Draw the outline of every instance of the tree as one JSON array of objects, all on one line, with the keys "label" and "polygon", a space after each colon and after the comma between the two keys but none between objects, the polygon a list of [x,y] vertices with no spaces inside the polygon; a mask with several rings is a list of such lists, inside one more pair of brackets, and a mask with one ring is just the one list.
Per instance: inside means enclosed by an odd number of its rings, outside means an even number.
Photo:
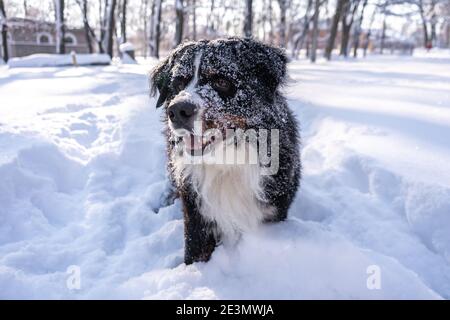
[{"label": "tree", "polygon": [[4,1],[0,0],[0,25],[1,29],[2,47],[2,55],[5,62],[7,62],[9,58],[8,46],[7,27],[6,11],[5,10]]},{"label": "tree", "polygon": [[362,24],[364,17],[365,9],[368,3],[368,0],[364,0],[362,7],[357,24],[354,31],[353,40],[353,55],[356,59],[357,55],[357,51],[359,46],[360,37],[361,33]]},{"label": "tree", "polygon": [[184,9],[183,0],[175,0],[175,7],[176,19],[174,45],[174,47],[178,46],[182,41],[183,39],[183,35],[184,15]]},{"label": "tree", "polygon": [[350,35],[351,28],[353,24],[355,15],[359,5],[360,0],[351,0],[346,2],[344,6],[341,19],[342,21],[342,31],[341,42],[340,55],[347,57],[348,55],[348,51]]},{"label": "tree", "polygon": [[24,16],[27,17],[28,15],[28,7],[27,0],[23,0],[23,2]]},{"label": "tree", "polygon": [[123,43],[127,42],[127,26],[126,28],[127,22],[127,7],[128,1],[126,0],[122,0],[121,7],[121,12],[120,17],[121,17],[120,21],[121,31],[121,42]]},{"label": "tree", "polygon": [[162,0],[155,0],[154,8],[155,10],[153,14],[154,24],[154,29],[151,49],[152,49],[151,55],[155,57],[155,58],[159,58],[160,37],[161,31],[161,22],[162,4]]},{"label": "tree", "polygon": [[315,2],[313,18],[313,26],[312,37],[311,50],[310,59],[313,64],[316,60],[316,56],[318,37],[318,32],[319,34],[318,25],[320,12],[320,8],[321,4],[320,0],[314,0]]},{"label": "tree", "polygon": [[312,9],[313,0],[308,0],[306,10],[304,15],[302,19],[303,22],[302,29],[301,33],[296,38],[293,45],[292,52],[292,56],[293,58],[297,58],[300,52],[303,47],[304,42],[309,30],[309,26],[312,19],[313,19],[314,15],[310,16],[311,7]]},{"label": "tree", "polygon": [[105,49],[107,54],[112,58],[113,56],[113,38],[115,27],[115,11],[117,4],[117,0],[109,0],[105,5],[105,10],[106,14],[104,22],[103,48]]},{"label": "tree", "polygon": [[253,11],[252,13],[252,0],[246,0],[245,3],[246,3],[245,8],[244,28],[244,36],[247,37],[251,37],[252,35]]},{"label": "tree", "polygon": [[378,8],[378,6],[377,6],[372,13],[370,21],[368,30],[365,37],[365,40],[363,48],[363,56],[366,57],[368,48],[370,43],[371,36],[373,23],[374,23],[376,14],[377,14]]},{"label": "tree", "polygon": [[[155,1],[151,0],[150,18],[147,17],[149,0],[141,0],[141,18],[143,22],[143,30],[144,44],[143,53],[144,57],[147,57],[148,52],[149,48],[151,53],[152,52],[152,48],[151,50],[152,45],[154,28],[154,16],[153,18],[154,10],[154,5]],[[150,27],[148,27],[148,22],[150,22]]]},{"label": "tree", "polygon": [[64,9],[65,5],[64,0],[54,0],[55,9],[56,31],[56,53],[60,54],[64,54],[65,52],[65,34]]},{"label": "tree", "polygon": [[387,15],[385,10],[383,13],[384,14],[383,19],[382,29],[380,45],[380,54],[383,54],[384,49],[385,45],[386,33],[387,25],[387,21],[386,23]]},{"label": "tree", "polygon": [[280,10],[280,14],[279,33],[279,45],[282,47],[286,47],[286,16],[287,4],[287,0],[278,0],[278,2]]},{"label": "tree", "polygon": [[424,43],[424,47],[426,47],[427,46],[429,42],[428,35],[428,30],[427,21],[425,16],[423,0],[419,0],[417,3],[419,10],[420,16],[421,16],[423,32],[424,38],[423,37]]},{"label": "tree", "polygon": [[195,41],[197,37],[196,20],[196,0],[192,0],[192,39]]},{"label": "tree", "polygon": [[268,0],[268,5],[269,27],[269,43],[273,44],[273,11],[272,0]]},{"label": "tree", "polygon": [[342,13],[344,7],[349,0],[338,0],[336,6],[335,12],[333,16],[332,24],[330,30],[324,55],[327,60],[331,60],[331,54],[334,47],[338,26]]},{"label": "tree", "polygon": [[[93,53],[92,41],[95,41],[97,43],[99,52],[104,54],[104,51],[102,43],[102,39],[97,38],[97,36],[95,32],[92,28],[89,23],[88,16],[88,5],[87,0],[76,0],[76,1],[80,8],[82,13],[84,29],[85,31],[85,35],[88,46],[89,52]],[[102,12],[101,10],[100,8],[100,12]]]},{"label": "tree", "polygon": [[441,5],[448,5],[448,0],[416,0],[412,2],[418,7],[419,14],[421,18],[422,23],[423,39],[423,43],[425,47],[430,44],[435,42],[437,38],[436,28],[438,21],[438,11]]},{"label": "tree", "polygon": [[[88,9],[87,0],[81,0],[83,1],[78,4],[81,6],[83,21],[84,28],[86,41],[88,46],[89,53],[93,53],[93,49],[91,39],[91,32],[90,27],[88,21]],[[95,39],[95,34],[94,37]]]}]

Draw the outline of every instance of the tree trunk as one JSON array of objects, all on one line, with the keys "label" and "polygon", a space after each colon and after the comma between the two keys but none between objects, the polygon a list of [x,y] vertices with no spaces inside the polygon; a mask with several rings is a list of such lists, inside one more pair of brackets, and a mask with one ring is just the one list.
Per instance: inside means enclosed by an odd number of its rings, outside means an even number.
[{"label": "tree trunk", "polygon": [[353,49],[353,57],[356,58],[357,56],[357,51],[359,47],[360,39],[362,24],[364,17],[365,9],[368,3],[368,0],[364,0],[360,15],[357,26],[356,27],[354,32]]},{"label": "tree trunk", "polygon": [[115,11],[117,3],[117,0],[109,0],[107,4],[107,8],[106,11],[107,15],[105,19],[106,19],[105,31],[104,38],[104,42],[103,46],[106,51],[106,52],[112,59],[113,55],[113,43],[114,43],[113,39],[115,27]]},{"label": "tree trunk", "polygon": [[4,1],[0,0],[0,24],[1,28],[2,46],[2,55],[5,62],[7,62],[9,58],[8,46],[7,27],[6,11],[5,10]]},{"label": "tree trunk", "polygon": [[269,43],[272,44],[273,42],[273,11],[272,0],[268,0],[269,2],[268,6],[269,24]]},{"label": "tree trunk", "polygon": [[83,0],[81,7],[82,11],[83,21],[85,36],[86,42],[88,46],[88,49],[89,53],[93,53],[92,39],[91,38],[90,29],[88,21],[88,9],[87,0]]},{"label": "tree trunk", "polygon": [[309,26],[311,18],[310,19],[309,15],[312,5],[313,0],[308,0],[307,6],[304,17],[303,18],[303,26],[302,33],[296,39],[292,49],[292,58],[298,58],[300,52],[303,46],[307,33],[309,30]]},{"label": "tree trunk", "polygon": [[174,47],[178,46],[182,41],[183,39],[183,33],[184,15],[183,0],[175,0],[175,5],[176,21],[175,30]]},{"label": "tree trunk", "polygon": [[65,36],[64,15],[64,7],[65,5],[64,0],[54,0],[55,7],[56,25],[56,53],[61,54],[65,54]]},{"label": "tree trunk", "polygon": [[341,42],[340,55],[347,57],[348,55],[348,51],[350,36],[351,27],[352,27],[357,9],[359,5],[360,0],[352,0],[347,2],[346,6],[344,8],[342,16],[342,33]]},{"label": "tree trunk", "polygon": [[161,31],[161,22],[162,4],[162,0],[156,0],[155,7],[155,12],[154,16],[155,20],[154,28],[154,35],[153,50],[152,54],[155,58],[159,58],[160,35]]},{"label": "tree trunk", "polygon": [[311,47],[311,54],[310,59],[312,63],[315,63],[316,59],[318,36],[319,31],[318,28],[319,21],[320,7],[320,1],[322,0],[315,0],[315,6],[313,18],[312,42]]},{"label": "tree trunk", "polygon": [[27,0],[24,0],[23,3],[24,14],[25,18],[28,17],[28,7]]},{"label": "tree trunk", "polygon": [[252,0],[246,0],[245,2],[246,4],[245,9],[244,28],[243,32],[245,37],[251,37],[252,35],[252,25],[253,19],[252,6]]},{"label": "tree trunk", "polygon": [[337,33],[338,26],[342,13],[344,6],[349,0],[338,0],[333,18],[332,23],[330,30],[330,34],[328,40],[327,39],[327,44],[324,55],[327,60],[331,60],[331,54],[334,47],[334,45]]},{"label": "tree trunk", "polygon": [[192,0],[192,20],[193,18],[192,24],[193,22],[192,29],[192,37],[194,41],[195,41],[197,37],[196,20],[196,0]]},{"label": "tree trunk", "polygon": [[346,25],[345,26],[343,22],[342,29],[340,53],[339,54],[345,57],[349,56],[348,55],[348,46],[350,34],[350,27]]},{"label": "tree trunk", "polygon": [[387,25],[386,24],[386,14],[385,12],[383,20],[382,31],[380,45],[380,54],[383,54],[385,43],[386,33],[386,29]]},{"label": "tree trunk", "polygon": [[286,0],[278,0],[278,2],[280,10],[280,18],[279,37],[279,46],[284,47],[286,47],[286,15],[287,5]]},{"label": "tree trunk", "polygon": [[372,27],[375,20],[375,17],[377,13],[377,9],[375,8],[372,14],[367,33],[365,39],[364,45],[363,56],[366,57],[368,48],[369,47],[372,30]]},{"label": "tree trunk", "polygon": [[[152,13],[153,15],[153,10],[151,10],[151,14],[149,18],[147,17],[148,11],[148,1],[150,0],[141,0],[141,17],[143,21],[143,35],[144,41],[143,52],[142,52],[144,57],[147,57],[148,53],[148,49],[151,45],[149,41],[151,41],[151,34],[150,37],[148,32],[150,28],[150,34],[151,33],[152,29],[153,18]],[[148,26],[148,21],[150,21],[150,27],[149,29]]]},{"label": "tree trunk", "polygon": [[[431,31],[430,40],[433,45],[433,47],[436,43],[437,38],[436,27],[437,21],[437,17],[435,12],[434,11],[432,15],[431,18]],[[432,9],[434,10],[434,8]]]},{"label": "tree trunk", "polygon": [[423,0],[419,0],[418,4],[420,16],[422,21],[423,34],[424,38],[424,47],[427,47],[429,42],[428,31],[427,23],[424,11],[423,4]]},{"label": "tree trunk", "polygon": [[127,42],[127,30],[126,26],[127,20],[127,0],[122,0],[121,17],[121,42],[123,43]]}]

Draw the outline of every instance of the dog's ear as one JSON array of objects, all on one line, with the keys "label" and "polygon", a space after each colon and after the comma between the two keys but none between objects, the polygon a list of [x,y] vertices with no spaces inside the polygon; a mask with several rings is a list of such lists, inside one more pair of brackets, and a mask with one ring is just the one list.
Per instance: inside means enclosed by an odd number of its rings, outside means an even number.
[{"label": "dog's ear", "polygon": [[170,55],[157,65],[152,71],[150,75],[151,96],[155,96],[158,91],[159,95],[156,105],[156,109],[163,105],[167,98],[169,94],[169,89],[171,73],[171,69],[173,64],[173,60]]},{"label": "dog's ear", "polygon": [[177,47],[171,54],[162,61],[152,70],[150,75],[151,95],[152,97],[159,91],[159,97],[156,104],[156,109],[163,105],[169,96],[170,92],[170,86],[172,75],[172,69],[174,66],[176,61],[182,57],[184,53],[188,50],[195,49],[199,42],[184,42]]},{"label": "dog's ear", "polygon": [[278,88],[285,83],[287,70],[288,59],[283,49],[258,42],[254,41],[252,46],[257,50],[253,51],[256,56],[253,62],[254,69],[260,80],[268,86],[273,93]]}]

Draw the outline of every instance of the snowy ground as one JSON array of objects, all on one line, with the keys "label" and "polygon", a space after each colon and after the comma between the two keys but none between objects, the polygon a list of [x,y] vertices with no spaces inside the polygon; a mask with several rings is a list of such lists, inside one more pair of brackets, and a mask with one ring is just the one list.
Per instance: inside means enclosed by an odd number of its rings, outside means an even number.
[{"label": "snowy ground", "polygon": [[[291,84],[285,90],[301,124],[303,140],[303,174],[302,187],[285,223],[261,227],[257,232],[245,236],[236,248],[218,248],[209,263],[186,266],[182,263],[183,243],[180,202],[155,212],[166,188],[164,142],[161,133],[160,111],[154,109],[154,101],[148,98],[146,73],[151,65],[88,67],[0,69],[0,298],[398,298],[450,298],[450,57],[421,54],[415,57],[372,57],[366,60],[311,64],[302,61],[290,65]],[[81,290],[67,288],[67,268],[73,264],[81,269]],[[381,289],[368,290],[368,272],[373,268],[381,270]]]}]

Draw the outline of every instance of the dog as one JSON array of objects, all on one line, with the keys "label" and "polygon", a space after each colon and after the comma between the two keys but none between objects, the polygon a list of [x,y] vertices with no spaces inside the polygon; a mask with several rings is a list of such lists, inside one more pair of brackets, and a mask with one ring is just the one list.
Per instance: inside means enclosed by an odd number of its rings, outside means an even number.
[{"label": "dog", "polygon": [[[287,78],[286,67],[288,60],[283,50],[248,38],[231,38],[184,42],[152,70],[150,78],[152,96],[159,93],[155,108],[164,107],[165,134],[167,139],[168,173],[183,206],[185,246],[184,263],[207,262],[216,246],[222,243],[235,243],[243,233],[253,230],[261,223],[282,221],[286,219],[288,211],[298,189],[301,176],[301,166],[299,150],[300,140],[297,122],[280,90]],[[237,162],[237,157],[244,161]]]}]

